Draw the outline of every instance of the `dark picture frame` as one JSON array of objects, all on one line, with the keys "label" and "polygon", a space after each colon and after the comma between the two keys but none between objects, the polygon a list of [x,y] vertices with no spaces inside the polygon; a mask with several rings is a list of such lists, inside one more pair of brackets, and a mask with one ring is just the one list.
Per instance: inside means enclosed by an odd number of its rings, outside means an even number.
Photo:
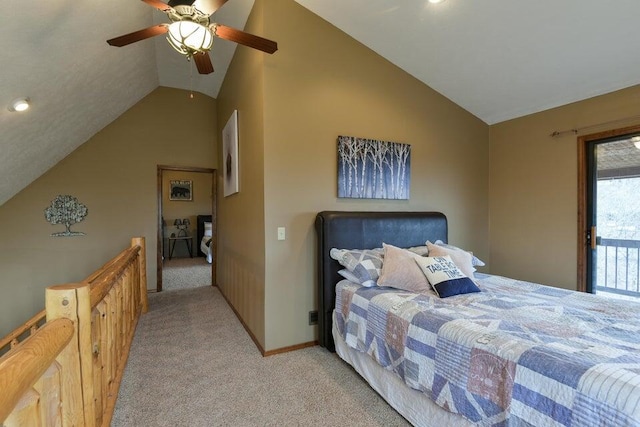
[{"label": "dark picture frame", "polygon": [[170,180],[169,197],[169,201],[193,201],[192,180]]},{"label": "dark picture frame", "polygon": [[222,132],[223,172],[223,194],[226,197],[239,192],[239,173],[238,150],[238,111],[234,110],[224,127]]}]

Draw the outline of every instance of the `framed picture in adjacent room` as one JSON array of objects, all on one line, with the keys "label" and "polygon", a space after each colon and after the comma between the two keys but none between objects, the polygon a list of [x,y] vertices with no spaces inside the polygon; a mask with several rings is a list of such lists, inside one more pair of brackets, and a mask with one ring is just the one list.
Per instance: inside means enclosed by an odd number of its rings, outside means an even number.
[{"label": "framed picture in adjacent room", "polygon": [[222,131],[223,155],[223,167],[224,195],[225,197],[239,192],[238,148],[238,113],[235,109]]},{"label": "framed picture in adjacent room", "polygon": [[192,180],[170,180],[170,187],[169,200],[174,201],[192,201]]}]

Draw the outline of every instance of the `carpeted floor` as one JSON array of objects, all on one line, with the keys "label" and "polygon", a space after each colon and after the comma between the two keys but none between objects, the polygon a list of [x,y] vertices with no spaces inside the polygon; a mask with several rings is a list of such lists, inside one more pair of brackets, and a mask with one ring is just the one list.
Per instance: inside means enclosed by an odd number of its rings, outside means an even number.
[{"label": "carpeted floor", "polygon": [[162,285],[165,291],[171,290],[192,288],[202,286],[211,285],[211,264],[207,263],[206,258],[202,257],[196,257],[194,258],[172,258],[171,260],[165,259],[163,264]]},{"label": "carpeted floor", "polygon": [[112,426],[293,426],[303,425],[334,426],[406,426],[407,422],[389,406],[345,363],[335,355],[318,346],[263,358],[217,288],[208,286],[150,294],[150,311],[140,319],[117,401]]}]

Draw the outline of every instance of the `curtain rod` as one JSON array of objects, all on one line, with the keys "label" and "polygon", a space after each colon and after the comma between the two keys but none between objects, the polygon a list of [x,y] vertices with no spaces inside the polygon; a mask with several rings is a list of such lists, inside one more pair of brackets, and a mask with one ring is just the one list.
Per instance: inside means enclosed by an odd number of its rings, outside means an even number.
[{"label": "curtain rod", "polygon": [[640,115],[632,116],[620,119],[614,120],[609,121],[596,124],[559,131],[554,131],[548,136],[552,137],[557,137],[568,133],[572,133],[575,135],[582,131],[589,129],[598,127],[606,125],[619,123],[637,119],[640,119]]}]

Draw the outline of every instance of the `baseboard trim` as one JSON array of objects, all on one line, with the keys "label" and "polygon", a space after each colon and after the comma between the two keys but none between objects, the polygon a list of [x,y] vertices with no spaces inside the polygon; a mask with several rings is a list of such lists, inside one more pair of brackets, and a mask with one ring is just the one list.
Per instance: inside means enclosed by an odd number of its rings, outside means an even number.
[{"label": "baseboard trim", "polygon": [[315,346],[319,344],[318,341],[312,341],[295,345],[281,348],[267,351],[262,353],[265,358],[266,357],[274,355],[288,352],[302,349]]},{"label": "baseboard trim", "polygon": [[220,293],[223,297],[243,327],[249,335],[263,357],[265,357],[297,350],[318,345],[319,343],[317,340],[272,350],[266,351],[263,348],[260,343],[246,324],[238,312],[218,285],[212,285],[219,288]]},{"label": "baseboard trim", "polygon": [[250,329],[248,327],[238,312],[235,308],[231,303],[220,287],[218,285],[218,288],[221,294],[243,327],[249,335],[256,346],[262,355],[264,356],[265,352],[261,345]]}]

